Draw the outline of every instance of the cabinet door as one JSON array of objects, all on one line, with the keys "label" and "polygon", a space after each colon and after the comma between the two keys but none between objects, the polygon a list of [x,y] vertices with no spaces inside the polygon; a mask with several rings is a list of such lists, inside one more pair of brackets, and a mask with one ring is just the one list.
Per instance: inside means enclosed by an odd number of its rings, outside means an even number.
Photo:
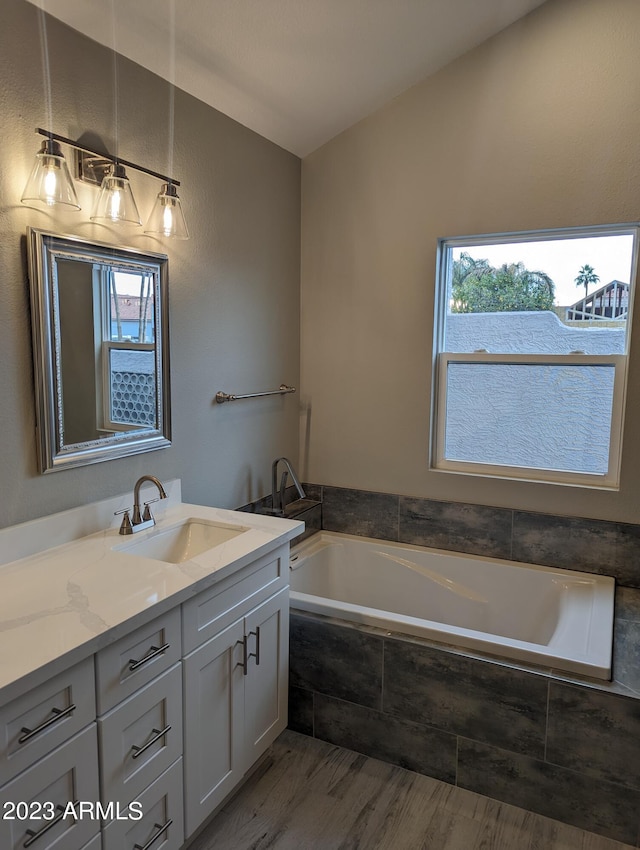
[{"label": "cabinet door", "polygon": [[245,767],[243,752],[244,681],[243,668],[244,621],[240,619],[185,658],[183,662],[185,743],[184,756],[185,780],[185,831],[187,838],[219,804],[242,777]]},{"label": "cabinet door", "polygon": [[245,630],[248,642],[249,663],[245,680],[245,740],[247,768],[264,752],[287,725],[288,681],[289,611],[289,593],[286,587],[249,613],[245,619]]}]

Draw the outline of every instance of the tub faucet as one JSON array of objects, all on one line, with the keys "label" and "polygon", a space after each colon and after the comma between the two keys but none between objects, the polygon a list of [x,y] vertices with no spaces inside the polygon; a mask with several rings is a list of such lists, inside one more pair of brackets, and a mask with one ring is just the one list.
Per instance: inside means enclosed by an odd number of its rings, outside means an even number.
[{"label": "tub faucet", "polygon": [[[148,505],[152,502],[167,498],[167,495],[161,482],[155,476],[147,475],[143,475],[136,482],[134,486],[134,501],[132,517],[129,517],[129,508],[115,513],[124,515],[119,532],[121,534],[132,534],[155,525],[155,520]],[[144,511],[141,515],[140,504],[140,487],[146,482],[153,483],[157,488],[159,493],[159,497],[144,503]]]},{"label": "tub faucet", "polygon": [[[304,490],[297,477],[290,461],[285,457],[280,457],[275,459],[272,465],[272,502],[273,512],[284,516],[285,503],[284,505],[286,487],[288,474],[290,474],[293,483],[297,490],[300,499],[305,499],[306,497]],[[278,466],[281,461],[287,467],[282,475],[278,488]]]}]

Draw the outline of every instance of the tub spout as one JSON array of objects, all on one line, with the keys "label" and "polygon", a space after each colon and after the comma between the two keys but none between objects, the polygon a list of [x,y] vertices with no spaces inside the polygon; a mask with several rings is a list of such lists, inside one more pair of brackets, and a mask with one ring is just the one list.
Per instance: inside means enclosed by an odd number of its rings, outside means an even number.
[{"label": "tub spout", "polygon": [[[296,474],[290,461],[285,457],[280,457],[275,459],[272,465],[272,505],[274,513],[284,514],[285,504],[285,493],[288,474],[290,475],[292,482],[296,488],[300,499],[305,499],[306,497],[304,490]],[[281,478],[279,488],[278,485],[278,467],[281,462],[286,466]]]}]

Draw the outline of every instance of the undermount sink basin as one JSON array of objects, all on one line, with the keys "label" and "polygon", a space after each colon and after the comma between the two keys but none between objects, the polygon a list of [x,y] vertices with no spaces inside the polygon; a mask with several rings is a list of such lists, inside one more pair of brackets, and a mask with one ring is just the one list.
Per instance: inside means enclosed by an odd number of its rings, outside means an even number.
[{"label": "undermount sink basin", "polygon": [[129,542],[113,547],[118,551],[175,564],[191,559],[230,540],[248,530],[246,527],[227,525],[197,518],[190,518],[165,529],[160,528],[150,533],[140,540],[133,539]]}]

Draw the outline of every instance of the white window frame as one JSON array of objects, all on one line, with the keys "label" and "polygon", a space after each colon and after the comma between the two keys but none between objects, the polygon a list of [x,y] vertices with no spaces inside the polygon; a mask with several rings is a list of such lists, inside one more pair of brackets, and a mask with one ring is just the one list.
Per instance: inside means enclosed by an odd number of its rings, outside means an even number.
[{"label": "white window frame", "polygon": [[[431,416],[431,433],[430,466],[433,470],[452,473],[609,489],[619,489],[623,426],[627,389],[628,356],[631,332],[631,321],[635,291],[640,232],[637,224],[582,228],[577,228],[438,239],[436,280],[435,319]],[[629,305],[624,354],[608,355],[568,354],[492,354],[488,352],[454,353],[443,350],[452,264],[452,249],[511,242],[544,241],[555,239],[585,238],[600,235],[632,235],[634,239],[630,279]],[[447,371],[449,363],[523,365],[573,365],[606,366],[614,368],[614,379],[608,469],[604,475],[582,472],[453,460],[445,458],[447,394]]]}]

